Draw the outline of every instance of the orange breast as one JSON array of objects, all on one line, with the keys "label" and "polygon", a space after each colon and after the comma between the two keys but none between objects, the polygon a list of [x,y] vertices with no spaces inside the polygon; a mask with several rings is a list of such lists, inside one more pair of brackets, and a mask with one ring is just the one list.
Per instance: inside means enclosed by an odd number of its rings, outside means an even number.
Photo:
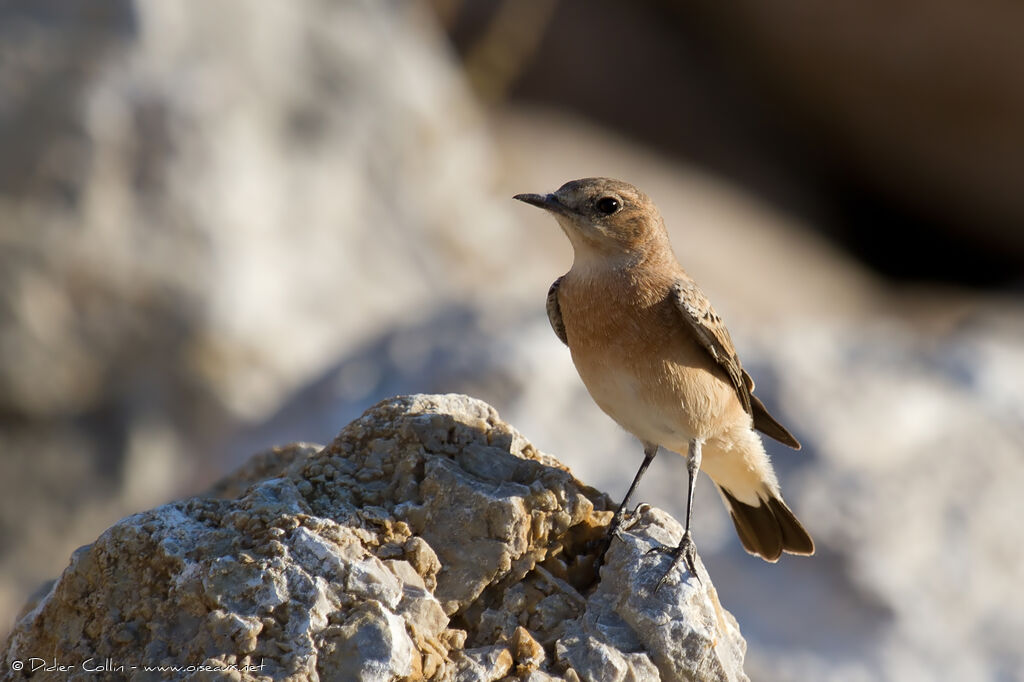
[{"label": "orange breast", "polygon": [[582,379],[597,404],[618,423],[638,437],[674,450],[686,447],[686,442],[692,437],[711,438],[746,417],[725,374],[692,335],[668,294],[674,277],[657,273],[621,272],[598,278],[573,277],[571,272],[563,280],[559,292],[559,302],[573,360]]}]

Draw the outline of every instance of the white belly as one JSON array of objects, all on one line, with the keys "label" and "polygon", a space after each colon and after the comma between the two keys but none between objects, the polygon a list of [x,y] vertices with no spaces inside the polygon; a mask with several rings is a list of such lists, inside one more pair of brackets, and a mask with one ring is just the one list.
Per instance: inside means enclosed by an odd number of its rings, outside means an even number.
[{"label": "white belly", "polygon": [[621,426],[642,441],[655,444],[680,453],[687,452],[689,441],[694,437],[687,428],[683,404],[659,404],[651,400],[634,375],[624,369],[604,365],[599,372],[581,372],[581,377],[592,397],[601,409]]}]

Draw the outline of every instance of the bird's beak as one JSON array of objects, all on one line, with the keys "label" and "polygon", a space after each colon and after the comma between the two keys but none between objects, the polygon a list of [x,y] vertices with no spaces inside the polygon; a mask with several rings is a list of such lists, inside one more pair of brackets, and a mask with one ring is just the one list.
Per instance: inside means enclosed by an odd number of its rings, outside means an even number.
[{"label": "bird's beak", "polygon": [[537,194],[516,194],[513,198],[554,213],[566,215],[570,214],[570,210],[557,199],[554,194],[541,195]]}]

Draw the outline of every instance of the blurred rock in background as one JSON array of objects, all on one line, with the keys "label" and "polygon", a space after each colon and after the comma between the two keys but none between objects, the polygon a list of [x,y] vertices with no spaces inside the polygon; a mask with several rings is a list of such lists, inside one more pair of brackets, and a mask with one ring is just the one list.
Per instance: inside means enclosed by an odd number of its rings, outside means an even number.
[{"label": "blurred rock in background", "polygon": [[[667,3],[437,2],[437,17],[420,3],[315,1],[263,6],[235,0],[186,8],[153,0],[105,3],[23,1],[0,3],[0,458],[0,629],[6,630],[29,591],[65,567],[70,553],[122,516],[201,489],[248,453],[293,440],[326,442],[379,397],[412,392],[466,392],[492,403],[538,447],[560,458],[583,480],[618,497],[641,458],[640,448],[593,405],[544,317],[543,298],[551,281],[570,266],[571,249],[553,221],[510,200],[511,193],[551,191],[568,179],[596,174],[623,177],[648,191],[664,212],[678,255],[722,312],[765,401],[805,443],[804,451],[772,450],[788,499],[818,539],[818,556],[768,565],[743,553],[710,486],[698,488],[695,537],[726,608],[735,613],[749,644],[748,673],[762,680],[1012,679],[1023,666],[1024,594],[1016,587],[1024,556],[1014,524],[1024,507],[1024,336],[1018,194],[1009,191],[1024,153],[1018,121],[1024,93],[1016,42],[999,38],[1012,9],[978,4],[971,22],[949,10],[903,8],[900,15],[808,13],[795,2],[768,16],[752,5],[729,15]],[[681,459],[663,454],[637,496],[680,515],[686,474]],[[1002,282],[1000,289],[964,289],[963,282]]]}]

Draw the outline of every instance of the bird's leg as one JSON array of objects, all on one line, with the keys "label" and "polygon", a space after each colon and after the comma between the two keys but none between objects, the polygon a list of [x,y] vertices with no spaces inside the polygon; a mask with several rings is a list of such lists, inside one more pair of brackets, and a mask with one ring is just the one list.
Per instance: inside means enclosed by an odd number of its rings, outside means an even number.
[{"label": "bird's leg", "polygon": [[688,483],[688,492],[684,534],[680,542],[675,548],[669,550],[659,547],[650,551],[662,551],[670,554],[673,558],[668,570],[659,582],[656,590],[660,588],[677,564],[684,562],[690,574],[696,577],[699,583],[700,579],[695,567],[696,555],[696,547],[691,535],[690,526],[695,485],[701,462],[703,440],[694,438],[690,443],[687,461]]},{"label": "bird's leg", "polygon": [[598,556],[596,567],[600,567],[603,562],[604,556],[617,533],[627,512],[627,506],[642,477],[658,452],[658,445],[650,443],[644,443],[644,459],[613,518]]}]

